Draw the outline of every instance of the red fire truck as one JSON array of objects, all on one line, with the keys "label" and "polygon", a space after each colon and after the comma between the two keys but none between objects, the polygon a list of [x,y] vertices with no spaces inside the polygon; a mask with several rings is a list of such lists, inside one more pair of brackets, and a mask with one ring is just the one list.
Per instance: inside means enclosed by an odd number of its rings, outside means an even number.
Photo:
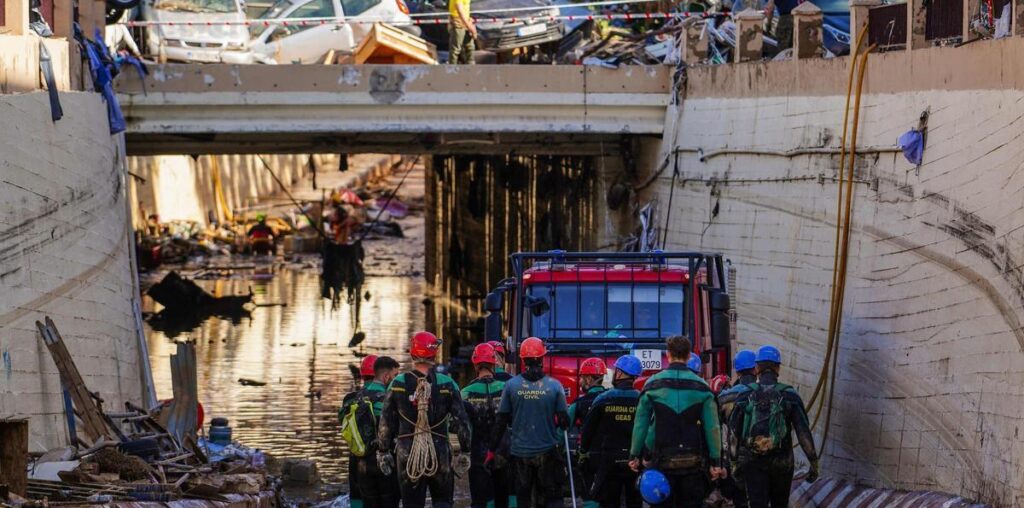
[{"label": "red fire truck", "polygon": [[514,276],[501,282],[486,298],[486,339],[506,342],[510,364],[518,366],[517,348],[526,337],[540,337],[547,344],[549,353],[545,360],[545,371],[563,384],[570,402],[578,395],[578,367],[586,357],[603,357],[609,366],[622,354],[631,354],[640,358],[648,375],[667,367],[664,338],[674,335],[688,336],[705,364],[703,374],[708,380],[717,374],[729,374],[734,331],[730,304],[728,267],[720,254],[652,252],[640,253],[578,253],[551,251],[546,253],[517,253],[510,256]]}]

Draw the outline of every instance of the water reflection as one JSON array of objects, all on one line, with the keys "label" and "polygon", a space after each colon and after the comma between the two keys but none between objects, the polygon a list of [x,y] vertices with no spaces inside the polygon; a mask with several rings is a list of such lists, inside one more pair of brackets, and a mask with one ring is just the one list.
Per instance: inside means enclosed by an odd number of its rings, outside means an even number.
[{"label": "water reflection", "polygon": [[[287,306],[257,308],[250,317],[236,325],[219,317],[208,319],[192,331],[175,337],[196,339],[199,365],[199,395],[206,411],[207,423],[213,415],[229,418],[237,440],[280,457],[309,457],[317,460],[323,478],[328,481],[341,481],[346,473],[345,444],[340,438],[336,412],[343,395],[354,387],[348,366],[367,354],[388,354],[403,362],[406,358],[403,348],[411,332],[424,327],[424,282],[418,277],[368,276],[363,289],[371,298],[362,302],[360,321],[367,338],[358,349],[346,347],[356,329],[354,316],[347,304],[331,312],[330,302],[321,298],[316,270],[281,269],[271,278],[257,275],[224,280],[196,281],[214,295],[241,294],[252,288],[257,302],[287,302]],[[148,338],[158,397],[169,398],[172,393],[168,358],[174,351],[174,343],[165,333],[149,329]],[[267,386],[243,386],[237,381],[242,378],[265,382]]]}]

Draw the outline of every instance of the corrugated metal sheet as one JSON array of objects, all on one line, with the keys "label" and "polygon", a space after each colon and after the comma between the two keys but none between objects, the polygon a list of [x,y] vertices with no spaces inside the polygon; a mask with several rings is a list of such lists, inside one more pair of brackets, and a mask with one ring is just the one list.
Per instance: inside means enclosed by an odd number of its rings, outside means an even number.
[{"label": "corrugated metal sheet", "polygon": [[926,11],[926,40],[941,40],[962,36],[963,0],[932,0]]},{"label": "corrugated metal sheet", "polygon": [[905,48],[907,39],[907,3],[900,3],[871,8],[869,12],[868,31],[869,43],[877,45],[879,51]]},{"label": "corrugated metal sheet", "polygon": [[987,505],[977,504],[963,498],[942,493],[926,491],[902,491],[861,487],[845,480],[823,479],[811,484],[806,483],[801,480],[794,482],[790,505],[800,508],[866,508],[870,507],[959,508],[982,508]]}]

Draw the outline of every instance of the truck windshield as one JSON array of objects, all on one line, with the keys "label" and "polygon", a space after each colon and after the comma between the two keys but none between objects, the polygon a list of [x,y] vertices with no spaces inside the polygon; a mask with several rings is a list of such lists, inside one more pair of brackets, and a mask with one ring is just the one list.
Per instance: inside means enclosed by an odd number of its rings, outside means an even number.
[{"label": "truck windshield", "polygon": [[526,314],[530,335],[546,339],[572,339],[590,341],[597,339],[657,339],[684,333],[684,300],[685,286],[680,284],[636,283],[561,283],[553,285],[545,284],[530,285],[527,292],[536,308],[543,310],[542,298],[548,309],[539,315],[527,309]]}]

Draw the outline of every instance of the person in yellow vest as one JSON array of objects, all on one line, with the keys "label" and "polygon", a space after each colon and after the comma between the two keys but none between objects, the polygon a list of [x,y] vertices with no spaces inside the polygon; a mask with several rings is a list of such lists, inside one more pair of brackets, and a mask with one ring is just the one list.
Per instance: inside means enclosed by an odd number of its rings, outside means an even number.
[{"label": "person in yellow vest", "polygon": [[448,64],[474,64],[473,53],[475,47],[475,40],[477,36],[477,30],[471,15],[471,0],[449,0],[449,10],[450,14],[449,27],[449,51]]}]

